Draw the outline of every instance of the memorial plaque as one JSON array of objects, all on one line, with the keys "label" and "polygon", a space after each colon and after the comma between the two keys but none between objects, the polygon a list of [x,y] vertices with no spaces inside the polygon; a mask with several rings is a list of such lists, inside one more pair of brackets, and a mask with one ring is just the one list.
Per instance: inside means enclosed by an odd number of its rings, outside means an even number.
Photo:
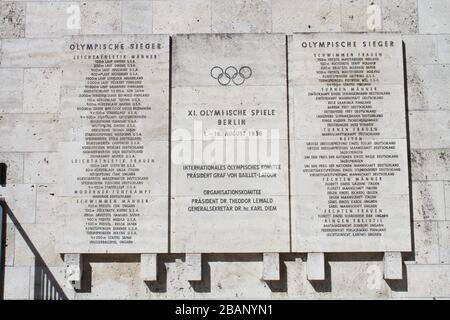
[{"label": "memorial plaque", "polygon": [[197,35],[178,35],[173,38],[172,128],[171,211],[171,251],[193,253],[220,252],[289,252],[288,130],[286,81],[286,37],[280,34],[209,34]]},{"label": "memorial plaque", "polygon": [[61,253],[163,253],[168,251],[169,153],[169,37],[164,35],[119,35],[115,36],[76,36],[66,38],[63,66],[62,96],[60,118],[63,141],[59,146],[58,199],[61,228],[57,243]]},{"label": "memorial plaque", "polygon": [[291,113],[292,125],[290,138],[292,201],[292,232],[293,252],[366,252],[411,251],[408,182],[407,141],[402,43],[400,35],[393,34],[294,34],[289,40],[289,73]]}]

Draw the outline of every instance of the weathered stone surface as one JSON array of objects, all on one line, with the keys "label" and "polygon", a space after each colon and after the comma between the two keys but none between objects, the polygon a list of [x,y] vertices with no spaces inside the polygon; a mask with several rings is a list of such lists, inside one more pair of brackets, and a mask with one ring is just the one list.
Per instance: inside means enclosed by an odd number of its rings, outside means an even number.
[{"label": "weathered stone surface", "polygon": [[418,13],[417,0],[392,0],[390,1],[382,1],[381,7],[383,15],[383,31],[394,32],[401,32],[405,34],[417,33],[418,29],[419,20]]},{"label": "weathered stone surface", "polygon": [[400,252],[386,252],[384,255],[384,279],[395,280],[399,280],[403,279],[403,265],[402,256]]},{"label": "weathered stone surface", "polygon": [[0,69],[0,78],[2,81],[0,88],[0,113],[18,113],[23,112],[23,108],[22,104],[23,100],[23,69]]},{"label": "weathered stone surface", "polygon": [[440,261],[438,261],[442,264],[450,264],[450,252],[449,248],[450,238],[450,221],[439,221],[438,223],[439,241],[439,253]]},{"label": "weathered stone surface", "polygon": [[408,290],[406,292],[398,291],[393,291],[392,296],[396,298],[405,297],[411,298],[440,297],[448,297],[450,294],[450,265],[407,265],[407,286]]},{"label": "weathered stone surface", "polygon": [[411,164],[412,180],[450,180],[450,149],[411,149]]},{"label": "weathered stone surface", "polygon": [[432,35],[417,35],[403,35],[403,40],[405,44],[405,48],[406,60],[408,64],[434,64],[439,62],[438,54],[438,50],[439,46],[437,37]]},{"label": "weathered stone surface", "polygon": [[6,184],[18,184],[23,183],[23,172],[24,168],[23,159],[23,154],[17,153],[3,153],[3,151],[0,155],[0,162],[7,164],[7,179]]},{"label": "weathered stone surface", "polygon": [[435,36],[437,37],[438,45],[438,50],[439,62],[445,64],[450,64],[450,36],[446,35],[438,35],[440,36]]},{"label": "weathered stone surface", "polygon": [[37,266],[31,270],[31,280],[30,297],[36,300],[73,300],[75,297],[75,292],[72,286],[69,285],[65,279],[65,267],[45,267]]},{"label": "weathered stone surface", "polygon": [[16,230],[15,235],[15,242],[14,265],[17,266],[33,266],[41,257],[47,266],[63,266],[63,262],[55,247],[55,237],[56,225],[47,223],[43,224],[37,223],[30,224],[26,223],[21,223],[21,229],[23,227],[24,235]]},{"label": "weathered stone surface", "polygon": [[259,33],[270,32],[272,28],[271,15],[271,1],[265,0],[239,0],[233,1],[211,0],[212,28],[212,32],[217,33]]},{"label": "weathered stone surface", "polygon": [[121,1],[87,1],[81,3],[80,9],[81,15],[81,34],[119,34],[121,31]]},{"label": "weathered stone surface", "polygon": [[[173,87],[172,166],[171,247],[173,252],[199,253],[246,252],[289,252],[289,232],[287,134],[287,104],[285,90],[286,61],[285,56],[285,36],[278,34],[267,35],[259,34],[216,34],[210,35],[178,35],[173,38]],[[227,78],[225,72],[236,72]],[[269,151],[272,157],[268,157],[263,151]],[[259,149],[252,149],[251,144],[256,145]],[[222,69],[223,74],[214,74]],[[246,234],[245,240],[241,235]]]},{"label": "weathered stone surface", "polygon": [[15,228],[14,224],[10,223],[7,223],[5,230],[6,230],[6,235],[5,246],[4,250],[5,258],[4,262],[5,266],[13,266],[14,264],[15,239]]},{"label": "weathered stone surface", "polygon": [[186,0],[166,0],[162,1],[153,1],[153,33],[168,33],[172,34],[179,33],[206,33],[211,32],[211,16],[210,1],[196,0],[184,1]]},{"label": "weathered stone surface", "polygon": [[49,152],[41,153],[35,152],[37,153],[28,153],[24,154],[24,183],[55,183],[57,178],[57,164],[58,152]]},{"label": "weathered stone surface", "polygon": [[420,20],[419,27],[420,33],[425,34],[429,34],[450,33],[450,22],[448,18],[448,13],[450,10],[450,3],[445,0],[419,0],[418,5],[420,16]]},{"label": "weathered stone surface", "polygon": [[412,191],[414,215],[414,221],[425,220],[445,220],[445,206],[444,183],[443,181],[432,181],[428,182],[412,182]]},{"label": "weathered stone surface", "polygon": [[57,222],[56,218],[57,212],[57,199],[56,194],[57,188],[55,184],[38,184],[37,192],[36,207],[36,223],[49,224],[53,224]]},{"label": "weathered stone surface", "polygon": [[419,264],[439,264],[439,238],[437,225],[437,221],[416,221],[414,224],[414,229],[415,251],[414,249],[415,257],[415,262]]},{"label": "weathered stone surface", "polygon": [[140,272],[140,262],[126,261],[126,260],[119,263],[113,261],[95,262],[95,261],[90,264],[92,269],[91,279],[92,288],[90,293],[75,293],[75,299],[136,299],[142,296],[146,286],[139,276]]},{"label": "weathered stone surface", "polygon": [[153,1],[142,1],[138,0],[136,1],[122,1],[122,33],[127,34],[145,34],[152,33],[153,25],[152,21],[153,17],[152,15],[153,11]]},{"label": "weathered stone surface", "polygon": [[63,39],[59,38],[53,38],[51,39],[3,39],[1,43],[2,55],[0,56],[1,67],[55,67],[59,66],[61,54],[63,47]]},{"label": "weathered stone surface", "polygon": [[25,3],[15,2],[0,2],[0,38],[19,38],[24,37],[25,31]]},{"label": "weathered stone surface", "polygon": [[[292,235],[294,252],[337,252],[410,251],[411,247],[409,222],[410,218],[408,179],[405,102],[403,86],[402,38],[397,34],[318,34],[295,34],[289,44],[289,79],[293,90],[290,96],[293,113],[293,131],[290,136],[292,140],[290,146],[292,174],[291,178],[292,194]],[[375,63],[376,74],[368,68],[363,73],[344,67],[339,67],[337,77],[332,66],[345,65],[349,60],[357,65],[357,60]],[[371,116],[363,115],[370,110],[379,119],[374,121]],[[323,47],[313,46],[325,42]]]},{"label": "weathered stone surface", "polygon": [[445,202],[446,208],[446,215],[445,219],[448,220],[450,220],[450,183],[449,181],[445,181],[447,182],[444,182]]},{"label": "weathered stone surface", "polygon": [[449,124],[450,118],[450,110],[439,110],[435,111],[413,111],[409,113],[409,120],[410,126],[415,129],[410,130],[410,138],[411,148],[420,149],[433,148],[437,149],[442,148],[450,148],[450,128]]},{"label": "weathered stone surface", "polygon": [[381,0],[341,0],[341,6],[342,22],[341,24],[343,32],[355,32],[374,31],[378,31],[382,29],[382,19]]},{"label": "weathered stone surface", "polygon": [[24,96],[23,109],[25,113],[58,113],[59,101],[61,77],[61,73],[60,69],[54,68],[32,68],[30,69],[25,69],[24,74]]},{"label": "weathered stone surface", "polygon": [[3,141],[0,145],[0,152],[37,152],[56,151],[58,139],[58,124],[57,115],[53,114],[0,114],[0,135]]},{"label": "weathered stone surface", "polygon": [[[57,194],[60,198],[60,227],[58,231],[58,251],[65,253],[161,253],[168,251],[168,178],[169,93],[169,37],[162,35],[121,36],[78,36],[67,38],[63,70],[62,99],[61,105],[63,141],[59,144]],[[92,51],[87,48],[88,43],[99,44]],[[100,90],[102,95],[95,95]]]},{"label": "weathered stone surface", "polygon": [[[5,199],[5,201],[10,210],[12,217],[20,223],[35,223],[36,193],[36,186],[28,184],[9,184],[4,187],[0,187],[0,197]],[[15,220],[11,220],[8,215],[8,222],[10,223]]]},{"label": "weathered stone surface", "polygon": [[341,31],[340,0],[334,0],[313,1],[303,0],[293,1],[289,0],[272,0],[272,14],[273,32],[282,32],[286,33],[303,32],[336,32]]},{"label": "weathered stone surface", "polygon": [[4,299],[9,300],[26,300],[30,299],[30,267],[5,267],[5,274],[4,295]]},{"label": "weathered stone surface", "polygon": [[[215,28],[228,28],[233,32],[252,29],[268,32],[273,19],[274,31],[288,32],[309,31],[369,31],[368,24],[375,11],[367,12],[372,3],[382,9],[382,30],[402,30],[405,45],[408,76],[409,110],[414,113],[414,121],[410,121],[410,131],[416,145],[422,149],[412,149],[413,198],[414,220],[431,222],[431,230],[427,233],[425,225],[417,229],[418,261],[408,262],[404,287],[400,290],[383,280],[382,255],[327,254],[327,275],[330,279],[318,284],[306,281],[306,263],[293,258],[304,254],[280,255],[288,261],[281,264],[282,276],[286,264],[288,282],[286,288],[282,281],[274,283],[261,281],[262,267],[261,254],[203,254],[202,282],[188,282],[186,263],[171,256],[166,257],[167,283],[144,284],[139,278],[139,255],[102,255],[94,257],[91,292],[76,293],[77,299],[108,298],[168,299],[179,298],[250,298],[387,299],[449,299],[449,291],[448,222],[450,218],[450,148],[431,149],[447,144],[445,118],[450,105],[449,76],[450,52],[449,5],[447,0],[418,0],[419,27],[414,19],[417,15],[415,1],[359,0],[333,0],[259,1],[227,0],[214,7],[215,0],[96,1],[2,0],[0,5],[0,112],[15,114],[25,112],[47,113],[56,112],[55,87],[40,76],[26,89],[34,95],[25,94],[30,108],[23,106],[23,68],[42,70],[57,70],[63,48],[60,36],[85,32],[98,34],[107,33],[153,33],[153,14],[155,14],[155,32],[209,32]],[[56,173],[51,156],[56,149],[35,151],[47,140],[24,142],[24,135],[14,136],[18,131],[14,128],[12,134],[0,135],[0,143],[7,147],[0,149],[0,161],[8,164],[7,185],[36,183],[37,197],[26,190],[11,191],[12,199],[10,205],[21,223],[33,222],[32,215],[37,223],[55,224],[57,185],[53,183]],[[5,298],[49,298],[53,287],[46,282],[50,271],[69,300],[75,298],[74,290],[64,282],[65,267],[14,266],[14,253],[11,249],[16,232],[9,218],[7,239],[6,262],[9,268],[5,277],[7,285]],[[67,5],[78,4],[83,10],[83,30],[67,28]],[[29,128],[36,126],[48,128],[45,121],[32,121],[28,114],[19,121]],[[267,20],[267,2],[273,3],[273,17]],[[269,100],[276,90],[266,90],[261,96]],[[264,63],[268,69],[273,61],[266,59]],[[160,123],[149,122],[149,127],[158,127]],[[25,256],[20,259],[27,262],[33,261]],[[422,34],[410,34],[419,28]],[[219,95],[211,93],[211,99],[217,99]],[[97,3],[87,8],[85,2]],[[152,12],[153,1],[158,9]],[[272,69],[273,74],[279,74],[280,70]],[[52,254],[43,248],[45,256]],[[214,24],[225,19],[225,24]],[[47,240],[34,237],[38,242]],[[57,133],[53,126],[49,132]],[[436,232],[439,241],[436,249]],[[444,129],[442,136],[437,129]],[[195,95],[189,102],[195,102]],[[289,95],[293,96],[292,86]]]},{"label": "weathered stone surface", "polygon": [[433,65],[410,65],[407,70],[408,76],[408,96],[409,110],[446,110],[450,109],[450,94],[446,88],[448,88],[450,84],[450,70],[448,65],[441,65],[435,64]]},{"label": "weathered stone surface", "polygon": [[385,299],[390,297],[390,290],[383,278],[383,261],[329,261],[330,274],[331,278],[328,283],[331,283],[331,287],[327,282],[320,284],[316,284],[306,281],[306,263],[297,258],[295,261],[286,262],[288,274],[288,281],[287,288],[289,297],[307,299],[342,299],[355,298]]}]

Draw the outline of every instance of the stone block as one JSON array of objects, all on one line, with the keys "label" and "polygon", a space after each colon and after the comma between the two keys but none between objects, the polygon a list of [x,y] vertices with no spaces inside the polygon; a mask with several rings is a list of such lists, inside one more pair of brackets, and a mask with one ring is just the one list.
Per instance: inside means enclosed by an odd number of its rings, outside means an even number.
[{"label": "stone block", "polygon": [[23,173],[24,169],[23,158],[23,154],[19,153],[10,153],[0,152],[0,162],[6,164],[7,168],[7,174],[6,172],[7,177],[6,184],[18,184],[23,183]]},{"label": "stone block", "polygon": [[308,253],[307,262],[307,279],[311,281],[324,280],[325,280],[325,260],[324,253]]},{"label": "stone block", "polygon": [[16,230],[15,235],[15,255],[14,260],[15,266],[33,266],[41,260],[48,266],[63,266],[63,261],[60,255],[55,248],[55,236],[56,224],[43,224],[39,223],[33,224],[25,224],[25,223],[20,226],[23,228],[24,234]]},{"label": "stone block", "polygon": [[438,110],[434,111],[413,111],[409,112],[410,134],[410,142],[411,148],[418,149],[431,149],[450,148],[450,110]]},{"label": "stone block", "polygon": [[430,181],[428,182],[425,181],[421,182],[412,182],[412,191],[414,215],[414,221],[425,220],[445,220],[445,206],[444,183],[443,181]]},{"label": "stone block", "polygon": [[59,110],[59,101],[61,77],[61,70],[56,68],[33,68],[24,70],[24,103],[23,107],[24,113],[57,113]]},{"label": "stone block", "polygon": [[272,14],[273,32],[280,32],[290,34],[297,32],[337,32],[341,31],[340,0],[327,0],[319,1],[299,0],[295,1],[287,0],[272,0]]},{"label": "stone block", "polygon": [[5,266],[12,266],[14,265],[14,261],[15,241],[15,228],[13,224],[11,223],[7,223],[6,228],[6,244],[4,250],[5,248]]},{"label": "stone block", "polygon": [[280,258],[278,253],[263,253],[263,268],[262,279],[266,281],[273,281],[280,280]]},{"label": "stone block", "polygon": [[419,18],[419,32],[422,34],[431,34],[450,33],[450,21],[448,18],[448,14],[450,11],[450,3],[446,0],[418,0]]},{"label": "stone block", "polygon": [[153,21],[152,23],[153,15],[153,1],[142,1],[138,0],[136,1],[122,1],[122,33],[127,34],[149,34],[153,32]]},{"label": "stone block", "polygon": [[23,112],[23,69],[0,69],[0,78],[2,81],[0,88],[0,113],[18,113]]},{"label": "stone block", "polygon": [[405,44],[405,48],[406,60],[408,64],[435,64],[439,62],[438,49],[439,48],[437,36],[431,35],[403,35],[403,40]]},{"label": "stone block", "polygon": [[236,0],[232,1],[212,0],[211,3],[212,25],[212,32],[217,33],[260,33],[271,32],[272,27],[271,14],[271,1],[265,0]]},{"label": "stone block", "polygon": [[412,180],[450,180],[450,149],[411,149],[411,164]]},{"label": "stone block", "polygon": [[75,292],[72,286],[67,284],[65,277],[65,267],[49,267],[37,266],[31,270],[31,278],[30,297],[34,300],[73,300],[75,296]]},{"label": "stone block", "polygon": [[445,210],[446,214],[445,218],[446,220],[450,220],[450,181],[445,181],[444,183],[445,201]]},{"label": "stone block", "polygon": [[50,37],[60,37],[70,35],[79,34],[81,25],[80,22],[80,2],[70,1],[56,1],[46,2],[27,2],[26,35],[27,38]]},{"label": "stone block", "polygon": [[6,300],[30,300],[30,267],[6,267],[5,270],[4,298]]},{"label": "stone block", "polygon": [[21,38],[25,36],[25,3],[17,2],[11,2],[0,2],[0,38]]},{"label": "stone block", "polygon": [[413,34],[418,32],[418,28],[419,22],[417,2],[416,0],[393,0],[389,1],[382,1],[381,7],[383,15],[383,31],[390,32],[400,32],[403,34]]},{"label": "stone block", "polygon": [[439,264],[439,241],[438,226],[436,221],[418,221],[413,224],[414,228],[413,233],[414,233],[415,257],[415,263],[420,264]]},{"label": "stone block", "polygon": [[211,10],[209,1],[197,0],[192,0],[188,1],[182,0],[162,0],[162,1],[153,1],[153,32],[157,34],[160,33],[167,33],[171,34],[180,33],[209,33],[211,30]]},{"label": "stone block", "polygon": [[57,199],[56,194],[57,188],[55,184],[38,184],[37,192],[36,213],[36,223],[49,224],[56,223],[57,209]]},{"label": "stone block", "polygon": [[450,245],[450,221],[439,221],[438,223],[439,241],[439,251],[440,261],[438,261],[442,264],[450,264],[450,249],[449,251]]},{"label": "stone block", "polygon": [[58,152],[34,152],[32,153],[26,153],[24,156],[24,183],[55,183],[57,178],[57,162]]},{"label": "stone block", "polygon": [[381,0],[341,0],[341,8],[342,32],[356,32],[379,31],[382,29],[382,19]]},{"label": "stone block", "polygon": [[3,39],[1,43],[2,47],[1,66],[11,68],[17,67],[21,68],[32,67],[57,67],[60,63],[60,59],[63,46],[63,38],[47,38],[45,39]]},{"label": "stone block", "polygon": [[[407,70],[408,86],[408,96],[409,110],[450,110],[450,94],[447,89],[450,85],[450,74],[448,65],[441,65],[436,64],[432,65],[409,65]],[[413,126],[410,130],[414,130]]]},{"label": "stone block", "polygon": [[201,281],[202,279],[202,256],[201,254],[197,254],[191,253],[193,254],[187,254],[185,255],[186,271],[186,278],[190,281]]},{"label": "stone block", "polygon": [[57,114],[4,114],[0,116],[0,135],[2,138],[3,142],[0,146],[0,152],[39,152],[56,151],[58,139],[58,118]]},{"label": "stone block", "polygon": [[384,279],[395,280],[401,280],[403,277],[403,265],[402,256],[400,252],[386,252],[384,255]]},{"label": "stone block", "polygon": [[80,11],[81,15],[81,27],[80,34],[90,35],[95,34],[119,34],[121,31],[121,1],[87,1],[81,3]]},{"label": "stone block", "polygon": [[143,281],[156,281],[158,276],[157,264],[157,254],[141,254],[141,271],[140,276]]}]

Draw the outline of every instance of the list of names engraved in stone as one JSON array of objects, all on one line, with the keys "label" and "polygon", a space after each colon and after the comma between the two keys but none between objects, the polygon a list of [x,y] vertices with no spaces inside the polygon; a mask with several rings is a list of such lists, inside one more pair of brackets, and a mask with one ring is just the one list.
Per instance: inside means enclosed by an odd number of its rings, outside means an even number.
[{"label": "list of names engraved in stone", "polygon": [[163,120],[167,114],[158,112],[168,108],[155,105],[160,100],[153,96],[157,91],[149,87],[149,81],[155,81],[147,73],[155,69],[159,62],[166,60],[167,44],[160,39],[129,39],[115,38],[104,40],[100,38],[96,42],[82,41],[71,41],[69,45],[73,65],[79,65],[81,70],[76,76],[77,89],[71,90],[70,79],[67,83],[68,101],[66,107],[71,108],[69,122],[82,125],[68,134],[68,140],[76,142],[63,145],[62,150],[70,148],[77,149],[72,155],[66,163],[76,174],[63,174],[72,185],[65,184],[65,196],[71,197],[83,218],[83,226],[88,246],[121,247],[119,246],[134,247],[144,238],[150,238],[145,233],[149,227],[150,220],[145,217],[152,214],[153,196],[165,193],[154,189],[154,179],[167,179],[167,174],[153,175],[149,174],[149,167],[155,166],[156,157],[150,140],[165,140],[148,131],[146,127],[154,119]]},{"label": "list of names engraved in stone", "polygon": [[[331,36],[317,37],[294,37],[295,50],[301,51],[306,75],[304,80],[294,80],[295,148],[295,195],[300,196],[295,207],[306,214],[314,214],[311,233],[326,243],[336,242],[331,247],[339,251],[339,244],[356,239],[364,240],[362,244],[341,246],[341,248],[364,248],[364,242],[370,251],[373,243],[379,243],[382,252],[399,228],[409,233],[408,214],[408,192],[406,144],[405,109],[403,96],[401,58],[402,43],[399,37],[382,36],[378,39],[360,36],[349,36],[335,39]],[[312,195],[317,201],[313,210],[310,205],[301,204],[303,195]],[[408,236],[398,246],[408,248]],[[406,224],[402,227],[397,222],[402,220]],[[323,195],[315,198],[315,192]]]}]

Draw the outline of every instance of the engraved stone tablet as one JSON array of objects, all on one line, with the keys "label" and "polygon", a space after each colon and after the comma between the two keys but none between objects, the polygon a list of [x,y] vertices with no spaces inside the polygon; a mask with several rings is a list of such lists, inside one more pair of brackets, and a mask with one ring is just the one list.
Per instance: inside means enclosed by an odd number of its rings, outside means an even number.
[{"label": "engraved stone tablet", "polygon": [[171,149],[172,155],[171,251],[192,253],[215,252],[289,252],[288,147],[286,76],[286,41],[284,35],[227,34],[213,35],[178,35],[173,38],[172,143]]},{"label": "engraved stone tablet", "polygon": [[60,115],[63,140],[59,147],[58,197],[61,226],[58,241],[59,251],[65,253],[162,253],[168,251],[168,214],[169,114],[169,37],[162,35],[125,36],[77,36],[66,38],[63,73],[62,97]]},{"label": "engraved stone tablet", "polygon": [[293,252],[341,252],[410,251],[410,214],[408,188],[408,172],[402,43],[400,35],[394,34],[294,34],[289,41],[289,70],[292,129],[291,134],[292,236]]}]

